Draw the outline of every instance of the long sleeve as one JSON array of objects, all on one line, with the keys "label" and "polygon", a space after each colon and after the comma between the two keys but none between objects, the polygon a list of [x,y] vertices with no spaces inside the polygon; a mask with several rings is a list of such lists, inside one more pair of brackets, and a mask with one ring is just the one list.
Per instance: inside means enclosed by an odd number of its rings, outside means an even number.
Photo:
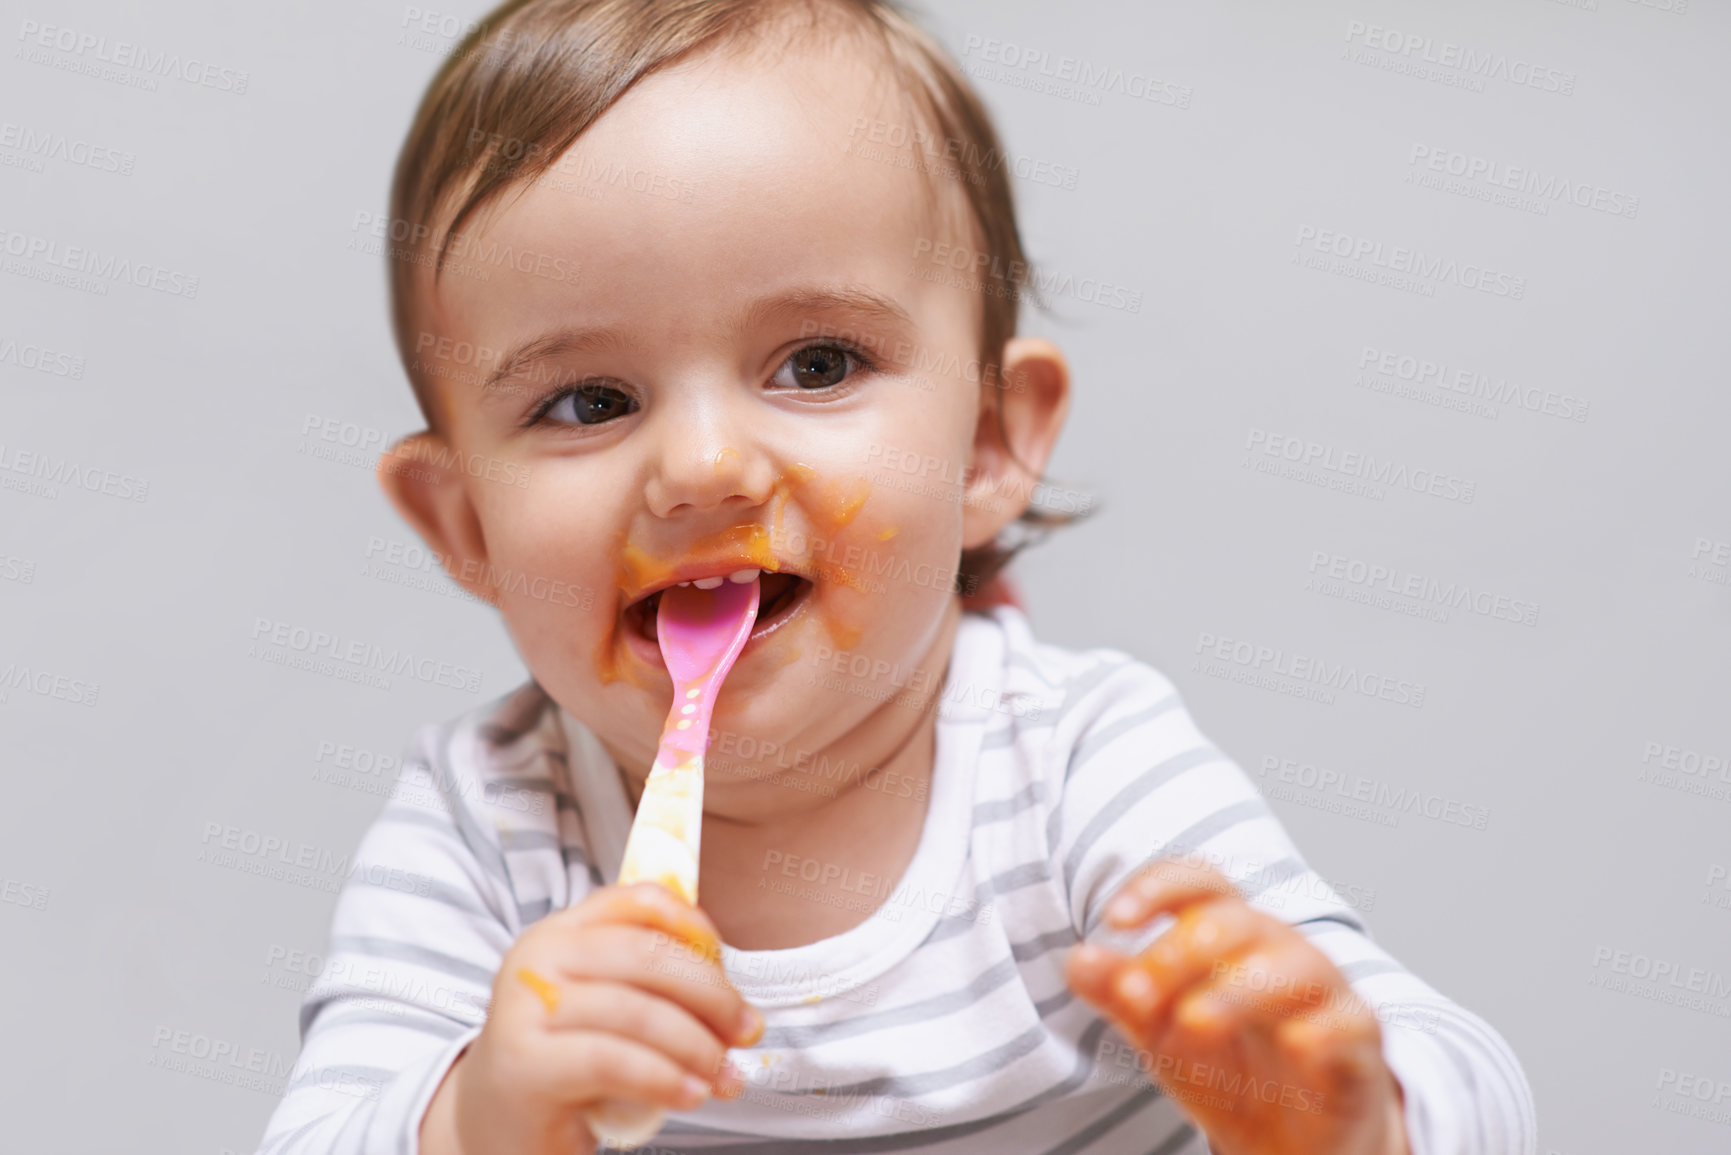
[{"label": "long sleeve", "polygon": [[425,726],[418,734],[392,796],[355,851],[334,913],[326,967],[305,997],[300,1013],[301,1051],[285,1093],[261,1139],[260,1155],[411,1155],[418,1150],[418,1127],[440,1079],[484,1023],[493,976],[512,940],[510,881],[496,831],[466,801],[475,796],[472,779],[449,770],[449,727]]},{"label": "long sleeve", "polygon": [[[1050,821],[1054,858],[1062,863],[1074,924],[1086,936],[1125,951],[1139,951],[1173,923],[1167,915],[1129,935],[1100,927],[1105,904],[1128,877],[1145,862],[1169,854],[1196,855],[1229,877],[1253,905],[1294,925],[1333,960],[1382,1022],[1384,1059],[1403,1088],[1408,1136],[1413,1155],[1532,1155],[1538,1145],[1531,1092],[1517,1058],[1494,1029],[1426,984],[1373,942],[1359,912],[1307,864],[1249,776],[1199,732],[1170,681],[1155,669],[1114,651],[1094,651],[1105,659],[1075,682],[1050,746],[1060,802]],[[1358,887],[1342,887],[1366,906]]]},{"label": "long sleeve", "polygon": [[1298,926],[1346,974],[1356,993],[1375,1009],[1382,1028],[1384,1058],[1404,1089],[1407,1132],[1413,1155],[1532,1155],[1538,1145],[1532,1094],[1519,1061],[1507,1043],[1487,1022],[1446,998],[1409,971],[1365,934],[1337,922],[1318,920]]}]

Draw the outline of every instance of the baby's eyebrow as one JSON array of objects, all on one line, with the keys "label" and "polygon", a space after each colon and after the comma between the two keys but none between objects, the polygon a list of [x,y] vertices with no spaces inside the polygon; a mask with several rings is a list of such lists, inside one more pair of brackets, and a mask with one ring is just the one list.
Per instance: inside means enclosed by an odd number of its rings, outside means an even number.
[{"label": "baby's eyebrow", "polygon": [[[832,287],[803,287],[755,300],[744,309],[739,327],[744,332],[784,317],[814,314],[846,314],[856,318],[911,327],[915,324],[908,310],[894,299],[863,285]],[[570,354],[623,348],[626,342],[616,330],[572,328],[545,333],[513,347],[500,360],[497,368],[485,378],[480,387],[484,398],[503,382],[519,375],[539,362]]]},{"label": "baby's eyebrow", "polygon": [[515,377],[540,362],[569,354],[623,348],[625,343],[620,334],[611,329],[564,329],[544,334],[515,346],[500,359],[498,367],[485,378],[481,385],[483,400],[503,382]]},{"label": "baby's eyebrow", "polygon": [[856,286],[801,288],[756,301],[745,312],[744,327],[749,328],[788,313],[843,312],[909,326],[913,325],[912,317],[899,302],[868,287]]}]

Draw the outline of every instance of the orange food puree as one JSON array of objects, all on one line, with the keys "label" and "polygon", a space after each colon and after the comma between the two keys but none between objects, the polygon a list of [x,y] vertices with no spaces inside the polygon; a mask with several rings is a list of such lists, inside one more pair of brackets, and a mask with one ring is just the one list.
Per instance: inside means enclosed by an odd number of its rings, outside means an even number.
[{"label": "orange food puree", "polygon": [[[739,524],[698,539],[683,557],[662,560],[620,535],[617,587],[627,595],[667,581],[681,562],[710,558],[781,573],[786,568],[771,544],[781,537],[784,513],[796,490],[804,494],[819,478],[814,467],[796,461],[778,474],[773,486],[776,504],[769,527],[753,522]],[[864,477],[845,477],[822,482],[814,493],[799,500],[814,526],[831,535],[852,522],[869,499],[872,484]],[[606,685],[626,677],[645,688],[652,688],[637,677],[632,677],[629,665],[621,660],[621,639],[611,636],[603,642],[595,659],[599,680]],[[851,649],[862,633],[859,626],[834,620],[827,613],[821,617],[827,630],[840,648]],[[833,563],[819,562],[817,575],[857,589],[856,575]],[[713,460],[718,476],[728,458],[738,458],[739,450],[724,446]],[[887,526],[876,533],[880,542],[896,535],[897,527]]]},{"label": "orange food puree", "polygon": [[695,905],[697,897],[694,891],[688,888],[682,876],[676,872],[669,871],[661,875],[654,880],[678,895],[688,903]]},{"label": "orange food puree", "polygon": [[542,1001],[549,1016],[555,1012],[559,1003],[560,993],[557,986],[530,968],[522,967],[517,970],[515,976],[519,982],[531,989]]}]

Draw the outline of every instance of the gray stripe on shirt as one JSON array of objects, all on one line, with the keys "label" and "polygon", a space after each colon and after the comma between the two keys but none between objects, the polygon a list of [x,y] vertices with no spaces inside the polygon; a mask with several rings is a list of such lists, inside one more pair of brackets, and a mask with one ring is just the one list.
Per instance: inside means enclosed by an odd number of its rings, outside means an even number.
[{"label": "gray stripe on shirt", "polygon": [[[1061,1098],[1087,1081],[1093,1066],[1092,1055],[1108,1023],[1097,1018],[1083,1030],[1077,1041],[1078,1062],[1070,1075],[1007,1110],[987,1118],[935,1128],[854,1139],[822,1141],[821,1149],[830,1155],[852,1155],[917,1149],[975,1135],[1013,1123],[1018,1117],[1047,1102]],[[743,1143],[703,1148],[704,1151],[749,1153],[753,1155],[810,1155],[815,1143],[809,1139],[757,1140]],[[663,1133],[671,1134],[733,1136],[740,1134],[671,1119]],[[1159,1090],[1151,1084],[1141,1095],[1159,1096]]]},{"label": "gray stripe on shirt", "polygon": [[1123,734],[1172,711],[1179,703],[1178,695],[1174,693],[1140,710],[1136,711],[1107,724],[1096,727],[1086,740],[1080,743],[1072,750],[1064,776],[1066,783],[1080,766],[1085,766],[1095,753],[1107,746]]},{"label": "gray stripe on shirt", "polygon": [[[1100,808],[1079,833],[1064,861],[1063,876],[1067,892],[1073,892],[1075,874],[1095,841],[1104,833],[1122,820],[1125,813],[1140,800],[1185,772],[1220,759],[1221,754],[1210,745],[1183,751],[1144,770],[1131,780]],[[1053,810],[1048,830],[1048,845],[1057,846],[1059,831],[1051,828],[1061,822],[1064,812],[1062,806]],[[1190,828],[1196,830],[1215,816],[1211,815]]]},{"label": "gray stripe on shirt", "polygon": [[369,936],[332,936],[329,952],[334,955],[340,951],[381,959],[410,963],[489,990],[495,975],[495,970],[407,941]]}]

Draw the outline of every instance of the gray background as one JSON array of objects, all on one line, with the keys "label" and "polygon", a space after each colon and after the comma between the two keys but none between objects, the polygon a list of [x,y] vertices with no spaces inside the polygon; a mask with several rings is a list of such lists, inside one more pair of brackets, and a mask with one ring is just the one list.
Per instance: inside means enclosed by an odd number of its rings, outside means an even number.
[{"label": "gray background", "polygon": [[[1159,80],[1169,104],[1110,91],[1040,92],[1010,68],[975,79],[1018,155],[1074,169],[1074,188],[1017,182],[1029,249],[1054,272],[1107,280],[1142,294],[1136,313],[1061,295],[1024,329],[1057,338],[1071,356],[1078,392],[1054,474],[1097,495],[1100,512],[1017,563],[1036,626],[1047,641],[1124,647],[1170,673],[1208,734],[1270,788],[1276,809],[1317,869],[1356,893],[1378,939],[1433,985],[1495,1024],[1521,1056],[1536,1093],[1542,1152],[1725,1151],[1731,1126],[1672,1113],[1662,1071],[1731,1080],[1731,998],[1694,1009],[1596,985],[1616,950],[1731,979],[1731,780],[1698,773],[1650,782],[1649,746],[1731,755],[1731,586],[1710,555],[1729,540],[1726,377],[1731,6],[1719,0],[1579,0],[1083,3],[1073,7],[952,0],[928,5],[928,23],[968,65],[987,68],[987,39]],[[0,146],[0,229],[199,277],[193,298],[117,282],[103,295],[33,279],[43,262],[9,256],[0,283],[0,474],[27,487],[0,489],[0,665],[100,684],[92,706],[13,686],[0,707],[6,794],[0,813],[0,1097],[8,1151],[252,1151],[276,1095],[160,1068],[163,1032],[191,1031],[286,1071],[296,1052],[297,952],[321,953],[335,895],[202,860],[212,823],[343,857],[380,807],[389,770],[321,782],[337,745],[397,758],[414,729],[504,692],[526,675],[497,618],[434,571],[387,563],[378,544],[414,542],[370,476],[378,446],[419,426],[389,340],[381,258],[358,250],[357,213],[383,214],[389,170],[412,106],[471,6],[449,0],[429,34],[402,4],[5,4],[0,122],[130,156],[124,173]],[[478,696],[401,677],[382,690],[261,661],[248,650],[261,617],[420,652],[484,672]],[[1443,472],[1474,484],[1471,504],[1393,487],[1378,500],[1254,470],[1245,449],[1258,430]],[[1437,283],[1429,296],[1305,266],[1307,227],[1478,263],[1524,279],[1522,300]],[[1584,422],[1500,404],[1486,417],[1356,384],[1366,346],[1588,401]],[[1438,622],[1306,588],[1319,551],[1538,605],[1531,627],[1456,608]],[[1418,184],[1415,145],[1523,166],[1639,202],[1633,218],[1549,199],[1543,213]],[[1421,709],[1343,691],[1321,702],[1223,676],[1245,668],[1201,654],[1208,636],[1359,666],[1425,687]],[[67,69],[77,52],[27,51],[29,21],[192,56],[249,75],[244,94],[161,77],[153,91]],[[1477,90],[1366,64],[1354,20],[1558,70],[1572,94],[1488,79]],[[1382,821],[1324,811],[1326,792],[1261,771],[1267,759],[1322,768],[1488,810],[1483,831],[1381,808]],[[35,493],[12,467],[22,450],[149,482],[142,502],[68,486]],[[315,458],[308,420],[361,441],[348,459]],[[24,367],[24,346],[65,352],[77,378]]]}]

